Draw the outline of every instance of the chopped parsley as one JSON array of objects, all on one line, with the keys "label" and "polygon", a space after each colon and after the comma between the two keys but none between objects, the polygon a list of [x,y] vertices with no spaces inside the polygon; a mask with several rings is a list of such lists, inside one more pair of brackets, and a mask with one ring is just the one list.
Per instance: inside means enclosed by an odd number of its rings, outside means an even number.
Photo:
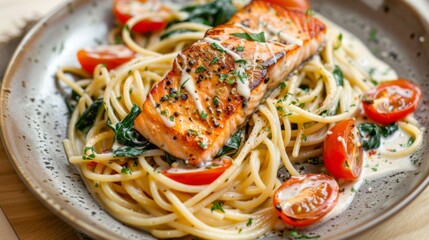
[{"label": "chopped parsley", "polygon": [[[95,151],[93,146],[91,147],[85,147],[84,150],[84,155],[82,157],[83,160],[91,160],[95,158]],[[89,154],[86,153],[89,151]]]},{"label": "chopped parsley", "polygon": [[213,102],[217,107],[220,103],[220,101],[218,97],[216,95],[213,99]]},{"label": "chopped parsley", "polygon": [[334,45],[334,50],[335,50],[339,49],[342,45],[343,36],[341,32],[337,37],[337,42],[335,46]]},{"label": "chopped parsley", "polygon": [[218,202],[216,201],[211,204],[213,204],[211,208],[211,212],[215,211],[219,211],[223,213],[225,213],[224,209],[223,208],[224,202]]},{"label": "chopped parsley", "polygon": [[238,72],[237,75],[240,81],[244,84],[246,79],[247,79],[247,74],[244,72]]},{"label": "chopped parsley", "polygon": [[127,174],[132,175],[132,171],[128,168],[126,167],[122,167],[121,172],[123,174]]},{"label": "chopped parsley", "polygon": [[288,233],[289,234],[285,237],[290,236],[291,236],[295,238],[296,239],[314,239],[322,237],[319,235],[309,236],[310,235],[301,234],[296,231],[296,229],[295,229]]},{"label": "chopped parsley", "polygon": [[335,65],[335,68],[333,72],[333,75],[336,81],[337,85],[338,86],[344,86],[344,75],[342,71],[338,65]]},{"label": "chopped parsley", "polygon": [[302,134],[301,137],[301,141],[306,142],[307,140],[307,136],[304,134]]},{"label": "chopped parsley", "polygon": [[368,40],[368,41],[377,43],[378,41],[377,33],[377,29],[373,28],[372,27],[369,33]]},{"label": "chopped parsley", "polygon": [[199,132],[196,130],[192,129],[188,129],[187,133],[189,137],[190,136],[199,136]]},{"label": "chopped parsley", "polygon": [[244,46],[239,46],[235,49],[238,51],[244,51],[245,47],[244,49]]},{"label": "chopped parsley", "polygon": [[207,119],[208,116],[206,112],[205,114],[205,111],[203,111],[200,113],[200,117],[203,119]]},{"label": "chopped parsley", "polygon": [[251,41],[254,41],[264,43],[266,42],[265,35],[265,33],[264,32],[256,33],[250,33],[246,32],[244,33],[231,33],[230,35],[241,38]]},{"label": "chopped parsley", "polygon": [[283,90],[286,88],[287,84],[284,82],[283,81],[280,85],[280,89]]},{"label": "chopped parsley", "polygon": [[414,143],[415,139],[412,137],[411,136],[408,140],[407,145],[409,147]]},{"label": "chopped parsley", "polygon": [[212,65],[218,62],[219,58],[218,57],[214,57],[210,63],[208,64],[211,65]]},{"label": "chopped parsley", "polygon": [[226,79],[228,78],[228,74],[219,74],[219,81],[222,82]]},{"label": "chopped parsley", "polygon": [[247,64],[247,61],[244,59],[238,59],[240,60],[235,60],[235,63],[243,64],[243,65]]},{"label": "chopped parsley", "polygon": [[211,46],[215,49],[223,53],[225,52],[225,49],[215,42],[211,43]]},{"label": "chopped parsley", "polygon": [[252,225],[253,223],[253,218],[249,218],[247,224],[246,222],[246,226],[248,226],[248,227]]},{"label": "chopped parsley", "polygon": [[208,69],[203,66],[199,66],[195,71],[195,73],[198,73],[196,74],[203,72],[207,70]]},{"label": "chopped parsley", "polygon": [[309,8],[305,11],[305,15],[310,16],[316,15],[315,14],[315,13],[313,9]]},{"label": "chopped parsley", "polygon": [[200,141],[197,143],[200,148],[203,149],[207,149],[208,148],[208,144],[206,142]]},{"label": "chopped parsley", "polygon": [[[180,91],[181,88],[184,88],[185,84],[191,79],[189,78],[187,78],[181,85],[179,91]],[[181,92],[179,92],[179,93],[180,93]]]}]

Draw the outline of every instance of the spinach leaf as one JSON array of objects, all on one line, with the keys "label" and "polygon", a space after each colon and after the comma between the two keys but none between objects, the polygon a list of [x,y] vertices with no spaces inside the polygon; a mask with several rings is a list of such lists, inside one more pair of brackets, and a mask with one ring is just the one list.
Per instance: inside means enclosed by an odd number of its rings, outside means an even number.
[{"label": "spinach leaf", "polygon": [[165,157],[167,162],[170,166],[175,162],[179,161],[183,161],[183,160],[176,157],[166,152],[165,155]]},{"label": "spinach leaf", "polygon": [[70,116],[71,116],[80,98],[80,96],[74,91],[72,91],[71,95],[67,97],[66,98],[65,100],[68,111]]},{"label": "spinach leaf", "polygon": [[241,38],[251,41],[254,41],[264,43],[266,42],[265,35],[265,33],[264,32],[256,33],[250,33],[246,32],[244,33],[231,33],[230,35]]},{"label": "spinach leaf", "polygon": [[115,134],[114,141],[113,153],[115,157],[135,157],[143,153],[147,150],[155,148],[155,147],[138,132],[134,128],[134,121],[141,112],[140,108],[135,104],[134,104],[129,114],[120,122],[113,126],[108,123],[109,127],[113,130]]},{"label": "spinach leaf", "polygon": [[342,71],[338,65],[335,65],[335,68],[333,72],[333,75],[336,81],[337,85],[338,86],[344,86],[344,75]]},{"label": "spinach leaf", "polygon": [[398,130],[398,125],[396,122],[382,127],[380,127],[381,136],[382,135],[383,137],[387,137],[391,135]]},{"label": "spinach leaf", "polygon": [[393,123],[389,125],[385,126],[380,126],[376,124],[370,123],[362,123],[357,126],[361,136],[363,140],[363,147],[366,151],[367,150],[375,149],[379,147],[381,142],[381,137],[387,137],[391,135],[396,131],[398,130],[398,126],[397,123]]},{"label": "spinach leaf", "polygon": [[[231,0],[217,0],[210,3],[201,5],[187,6],[181,10],[189,13],[189,17],[182,22],[193,22],[202,23],[211,26],[215,26],[220,25],[226,22],[235,14],[236,10],[232,4]],[[174,22],[169,25],[171,25],[179,22]]]},{"label": "spinach leaf", "polygon": [[228,141],[226,144],[216,156],[217,157],[224,156],[222,155],[227,155],[231,156],[235,154],[238,150],[241,144],[242,136],[242,135],[244,132],[244,130],[242,129],[238,131],[228,140]]},{"label": "spinach leaf", "polygon": [[93,126],[94,123],[100,108],[101,107],[103,103],[103,99],[101,98],[93,102],[82,114],[79,118],[75,125],[76,128],[81,131],[84,132],[86,131]]}]

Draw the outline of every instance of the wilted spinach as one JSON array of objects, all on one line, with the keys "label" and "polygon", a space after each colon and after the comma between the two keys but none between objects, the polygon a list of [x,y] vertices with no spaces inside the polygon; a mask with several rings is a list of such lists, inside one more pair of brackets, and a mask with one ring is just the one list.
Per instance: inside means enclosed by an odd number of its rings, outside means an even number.
[{"label": "wilted spinach", "polygon": [[387,137],[391,135],[396,131],[398,130],[398,125],[397,123],[393,123],[385,126],[380,126],[376,124],[372,123],[362,123],[357,126],[361,136],[363,140],[363,147],[366,151],[367,150],[375,149],[379,147],[381,142],[381,137]]},{"label": "wilted spinach", "polygon": [[232,4],[231,0],[217,0],[210,3],[200,5],[188,6],[181,10],[189,14],[188,18],[183,21],[185,22],[194,22],[203,23],[210,26],[215,26],[220,25],[226,22],[235,14],[236,10]]},{"label": "wilted spinach", "polygon": [[71,116],[80,98],[80,96],[74,91],[73,90],[69,96],[65,98],[66,105],[70,116]]},{"label": "wilted spinach", "polygon": [[87,131],[88,129],[92,127],[94,123],[98,113],[103,103],[103,99],[101,98],[93,102],[82,114],[79,118],[75,125],[76,129],[77,129],[83,132]]},{"label": "wilted spinach", "polygon": [[244,130],[242,129],[233,134],[232,136],[228,141],[226,144],[216,156],[217,157],[223,156],[224,155],[228,155],[230,156],[235,154],[238,150],[241,144],[242,136]]},{"label": "wilted spinach", "polygon": [[134,104],[129,114],[120,122],[113,126],[108,123],[109,127],[114,131],[115,135],[114,140],[114,144],[112,150],[115,157],[135,157],[140,155],[146,151],[155,147],[138,132],[134,128],[134,121],[141,112],[140,108]]}]

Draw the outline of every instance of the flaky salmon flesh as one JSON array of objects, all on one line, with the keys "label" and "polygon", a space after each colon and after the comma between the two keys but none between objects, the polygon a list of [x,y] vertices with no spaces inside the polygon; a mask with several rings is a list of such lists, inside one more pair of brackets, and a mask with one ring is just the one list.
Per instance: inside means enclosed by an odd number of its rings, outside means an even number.
[{"label": "flaky salmon flesh", "polygon": [[235,132],[243,125],[271,91],[276,88],[287,78],[289,74],[320,49],[326,35],[326,27],[322,22],[310,15],[299,11],[289,10],[260,0],[256,0],[235,14],[228,22],[207,31],[204,38],[185,49],[175,58],[172,68],[165,78],[152,88],[142,108],[142,112],[135,121],[134,126],[146,139],[175,157],[186,160],[190,164],[195,165],[212,160]]}]

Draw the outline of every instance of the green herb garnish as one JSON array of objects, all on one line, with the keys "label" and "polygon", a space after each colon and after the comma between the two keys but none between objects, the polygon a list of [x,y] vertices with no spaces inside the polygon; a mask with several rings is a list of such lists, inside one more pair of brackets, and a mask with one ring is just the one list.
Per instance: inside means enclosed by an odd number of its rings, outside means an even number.
[{"label": "green herb garnish", "polygon": [[333,72],[333,75],[336,81],[337,85],[338,86],[344,86],[344,75],[342,71],[338,65],[335,65],[335,68]]},{"label": "green herb garnish", "polygon": [[264,43],[266,42],[265,35],[265,33],[264,32],[256,33],[250,33],[246,32],[244,33],[231,33],[230,35],[241,38],[251,41],[254,41]]},{"label": "green herb garnish", "polygon": [[121,172],[123,174],[127,174],[132,175],[132,171],[128,168],[126,167],[122,167]]},{"label": "green herb garnish", "polygon": [[218,57],[214,57],[210,63],[209,64],[209,65],[213,65],[218,62],[219,58]]},{"label": "green herb garnish", "polygon": [[207,70],[208,69],[203,66],[199,66],[195,71],[195,73],[198,73],[196,74],[203,72]]},{"label": "green herb garnish", "polygon": [[216,201],[211,204],[213,204],[211,208],[211,210],[212,212],[217,210],[223,213],[225,213],[225,212],[223,208],[224,202],[218,202]]}]

